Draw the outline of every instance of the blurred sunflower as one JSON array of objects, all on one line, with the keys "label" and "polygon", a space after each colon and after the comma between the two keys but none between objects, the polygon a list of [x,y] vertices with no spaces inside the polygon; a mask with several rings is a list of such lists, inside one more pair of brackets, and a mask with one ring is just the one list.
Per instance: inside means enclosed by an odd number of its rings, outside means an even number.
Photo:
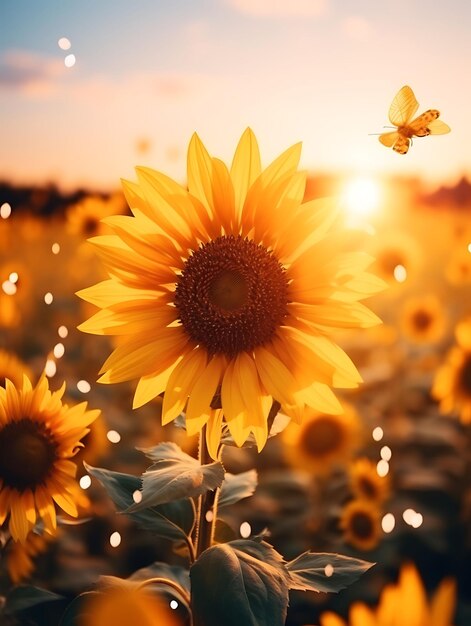
[{"label": "blurred sunflower", "polygon": [[466,249],[461,248],[454,251],[451,255],[445,270],[445,275],[450,284],[457,285],[469,284],[471,281],[471,253]]},{"label": "blurred sunflower", "polygon": [[115,194],[106,199],[99,196],[88,196],[76,204],[68,208],[66,215],[66,225],[67,229],[70,234],[77,235],[84,239],[106,232],[111,232],[100,222],[105,218],[114,215],[125,213],[125,202],[122,194]]},{"label": "blurred sunflower", "polygon": [[344,532],[344,540],[359,550],[370,550],[376,547],[381,537],[381,512],[377,503],[371,500],[361,499],[356,499],[349,502],[343,510],[340,521],[340,526]]},{"label": "blurred sunflower", "polygon": [[[362,603],[355,603],[350,607],[349,616],[349,626],[452,626],[456,602],[456,585],[454,579],[446,579],[441,582],[429,603],[427,599],[425,588],[414,565],[410,564],[404,564],[401,569],[398,584],[386,586],[381,594],[377,608],[373,609]],[[337,615],[328,611],[320,616],[320,626],[348,626],[346,622]]]},{"label": "blurred sunflower", "polygon": [[353,406],[349,404],[343,404],[344,413],[339,415],[323,414],[310,409],[306,410],[302,425],[290,424],[281,434],[284,456],[291,466],[309,472],[320,474],[329,473],[334,466],[347,464],[360,441],[360,419]]},{"label": "blurred sunflower", "polygon": [[28,534],[24,543],[11,540],[8,545],[6,556],[6,564],[8,573],[12,582],[16,584],[25,579],[30,577],[34,569],[34,559],[40,554],[45,552],[49,546],[51,542],[55,540],[57,535],[41,534],[31,531]]},{"label": "blurred sunflower", "polygon": [[0,386],[5,388],[5,382],[7,378],[17,387],[21,386],[23,379],[23,373],[31,379],[32,375],[29,367],[25,364],[13,353],[0,349]]},{"label": "blurred sunflower", "polygon": [[153,594],[141,585],[125,580],[113,579],[114,584],[99,592],[85,598],[83,615],[78,619],[78,626],[102,626],[109,624],[115,626],[128,626],[133,623],[142,626],[182,626],[182,623],[164,600]]},{"label": "blurred sunflower", "polygon": [[81,445],[81,439],[87,434],[89,425],[99,414],[98,410],[87,411],[85,402],[70,408],[61,401],[65,385],[58,391],[50,393],[47,379],[43,376],[34,389],[26,375],[21,388],[17,388],[7,379],[5,389],[0,386],[0,525],[9,517],[9,530],[14,540],[24,542],[37,521],[42,520],[46,532],[53,534],[56,527],[55,503],[71,516],[77,516],[77,507],[73,495],[78,486],[75,481],[76,465],[70,460]]},{"label": "blurred sunflower", "polygon": [[446,326],[446,319],[443,307],[437,297],[431,294],[423,296],[411,298],[406,301],[402,309],[401,318],[402,331],[407,338],[416,343],[431,343],[439,341],[443,337]]},{"label": "blurred sunflower", "polygon": [[421,261],[421,253],[420,248],[416,240],[409,235],[401,231],[396,231],[383,234],[372,242],[372,253],[375,258],[374,270],[378,275],[389,283],[395,284],[398,278],[397,269],[403,267],[407,273],[416,271]]},{"label": "blurred sunflower", "polygon": [[383,477],[379,476],[376,470],[376,464],[366,458],[360,458],[353,463],[350,469],[350,482],[353,493],[357,498],[369,500],[379,503],[384,502],[389,497],[390,485],[389,475]]},{"label": "blurred sunflower", "polygon": [[445,362],[437,371],[432,389],[432,396],[440,402],[440,410],[444,413],[457,412],[464,423],[471,423],[471,317],[457,325],[455,332],[457,343],[447,354]]},{"label": "blurred sunflower", "polygon": [[257,142],[249,128],[239,142],[230,171],[220,160],[210,156],[195,133],[188,150],[188,191],[163,174],[145,167],[137,168],[139,184],[124,181],[124,190],[134,217],[111,217],[104,220],[117,234],[92,239],[109,272],[110,279],[78,293],[81,297],[103,309],[78,328],[94,334],[123,335],[124,340],[104,363],[100,382],[112,383],[139,378],[133,405],[138,408],[165,390],[162,415],[164,425],[177,417],[186,406],[187,431],[192,435],[208,423],[207,440],[213,457],[220,441],[221,423],[224,417],[236,443],[241,446],[252,431],[260,451],[267,439],[267,417],[274,401],[278,401],[286,414],[300,422],[305,404],[327,413],[336,413],[342,410],[330,387],[356,387],[361,379],[351,360],[329,336],[333,328],[357,328],[378,324],[378,317],[357,301],[383,289],[384,283],[364,270],[372,261],[366,253],[340,252],[347,233],[332,228],[337,216],[332,202],[325,199],[303,203],[306,174],[297,171],[301,145],[292,146],[262,172]]}]

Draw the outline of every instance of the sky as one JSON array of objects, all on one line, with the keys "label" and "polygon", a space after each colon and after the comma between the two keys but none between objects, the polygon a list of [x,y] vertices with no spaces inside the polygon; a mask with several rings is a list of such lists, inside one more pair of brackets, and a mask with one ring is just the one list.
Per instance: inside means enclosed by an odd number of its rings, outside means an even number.
[{"label": "sky", "polygon": [[[348,172],[356,174],[421,176],[429,185],[448,184],[471,172],[471,127],[468,120],[471,100],[470,62],[471,58],[471,3],[467,0],[448,0],[444,3],[421,0],[39,0],[0,0],[0,179],[23,183],[55,183],[64,189],[82,185],[105,190],[118,187],[120,178],[134,178],[133,166],[146,164],[184,182],[186,177],[186,149],[192,133],[197,131],[210,153],[229,162],[242,131],[250,125],[259,140],[264,166],[291,144],[303,141],[301,166],[315,173]],[[420,104],[419,112],[435,107],[453,131],[447,135],[416,139],[405,157],[381,145],[374,133],[384,132],[390,104],[396,92],[405,84],[411,85]],[[71,40],[71,50],[62,50],[57,43],[62,36]],[[64,62],[68,54],[75,54],[76,64],[67,68]]]}]

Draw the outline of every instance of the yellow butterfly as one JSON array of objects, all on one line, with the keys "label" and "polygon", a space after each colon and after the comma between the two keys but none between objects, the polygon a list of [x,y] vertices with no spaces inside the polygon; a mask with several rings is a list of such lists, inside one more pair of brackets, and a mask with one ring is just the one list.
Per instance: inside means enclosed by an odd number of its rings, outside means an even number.
[{"label": "yellow butterfly", "polygon": [[384,145],[391,148],[401,154],[406,154],[409,149],[412,137],[422,137],[432,134],[445,134],[451,131],[449,126],[437,118],[441,115],[437,109],[429,109],[414,119],[411,118],[416,114],[419,104],[411,88],[406,85],[401,88],[394,98],[390,107],[388,116],[391,123],[398,128],[395,131],[384,133],[379,136],[379,141]]}]

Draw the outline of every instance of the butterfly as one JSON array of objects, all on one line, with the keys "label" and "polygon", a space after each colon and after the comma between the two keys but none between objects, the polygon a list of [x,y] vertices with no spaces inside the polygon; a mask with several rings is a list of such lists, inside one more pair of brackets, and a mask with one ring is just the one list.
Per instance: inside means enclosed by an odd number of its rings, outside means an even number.
[{"label": "butterfly", "polygon": [[391,104],[388,115],[390,122],[398,128],[391,132],[384,133],[379,136],[379,141],[384,145],[391,148],[400,154],[406,154],[411,144],[412,137],[422,137],[432,134],[445,134],[451,131],[449,126],[437,118],[441,115],[437,109],[429,109],[414,119],[412,119],[416,113],[419,105],[411,88],[406,85],[401,88],[394,98]]}]

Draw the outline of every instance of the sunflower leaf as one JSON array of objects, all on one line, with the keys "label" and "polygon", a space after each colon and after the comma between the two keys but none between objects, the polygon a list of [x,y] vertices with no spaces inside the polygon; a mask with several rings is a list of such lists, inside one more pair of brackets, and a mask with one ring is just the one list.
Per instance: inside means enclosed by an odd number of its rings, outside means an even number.
[{"label": "sunflower leaf", "polygon": [[253,469],[236,475],[228,473],[226,473],[224,481],[222,484],[221,490],[218,502],[218,507],[219,509],[235,503],[244,498],[251,496],[254,492],[258,482],[257,471]]},{"label": "sunflower leaf", "polygon": [[142,498],[139,503],[134,503],[125,511],[130,513],[154,506],[185,498],[191,498],[221,486],[224,479],[225,471],[223,466],[219,461],[204,465],[200,465],[198,461],[184,452],[174,442],[164,442],[148,450],[144,453],[155,462],[142,476]]},{"label": "sunflower leaf", "polygon": [[141,511],[129,511],[129,507],[134,503],[134,493],[140,490],[142,485],[141,478],[134,476],[100,468],[95,468],[85,463],[86,470],[101,483],[116,506],[119,512],[126,513],[135,520],[138,525],[145,529],[155,532],[160,536],[176,541],[186,540],[193,528],[195,517],[194,506],[191,500],[183,499],[147,508]]},{"label": "sunflower leaf", "polygon": [[27,585],[23,585],[13,588],[7,595],[2,609],[2,613],[7,614],[13,614],[23,610],[28,609],[42,603],[59,600],[63,600],[64,596],[59,595],[48,590],[33,586]]},{"label": "sunflower leaf", "polygon": [[77,596],[70,602],[62,616],[58,626],[75,626],[81,623],[87,623],[91,616],[90,614],[90,610],[87,606],[87,603],[90,599],[99,597],[100,593],[93,591],[85,592]]},{"label": "sunflower leaf", "polygon": [[289,575],[289,588],[304,591],[329,592],[337,592],[354,582],[374,564],[369,562],[337,554],[306,552],[286,564]]},{"label": "sunflower leaf", "polygon": [[194,626],[241,626],[281,626],[285,623],[288,601],[288,577],[282,557],[268,543],[245,540],[238,540],[227,543],[215,545],[205,551],[193,565],[190,572]]}]

